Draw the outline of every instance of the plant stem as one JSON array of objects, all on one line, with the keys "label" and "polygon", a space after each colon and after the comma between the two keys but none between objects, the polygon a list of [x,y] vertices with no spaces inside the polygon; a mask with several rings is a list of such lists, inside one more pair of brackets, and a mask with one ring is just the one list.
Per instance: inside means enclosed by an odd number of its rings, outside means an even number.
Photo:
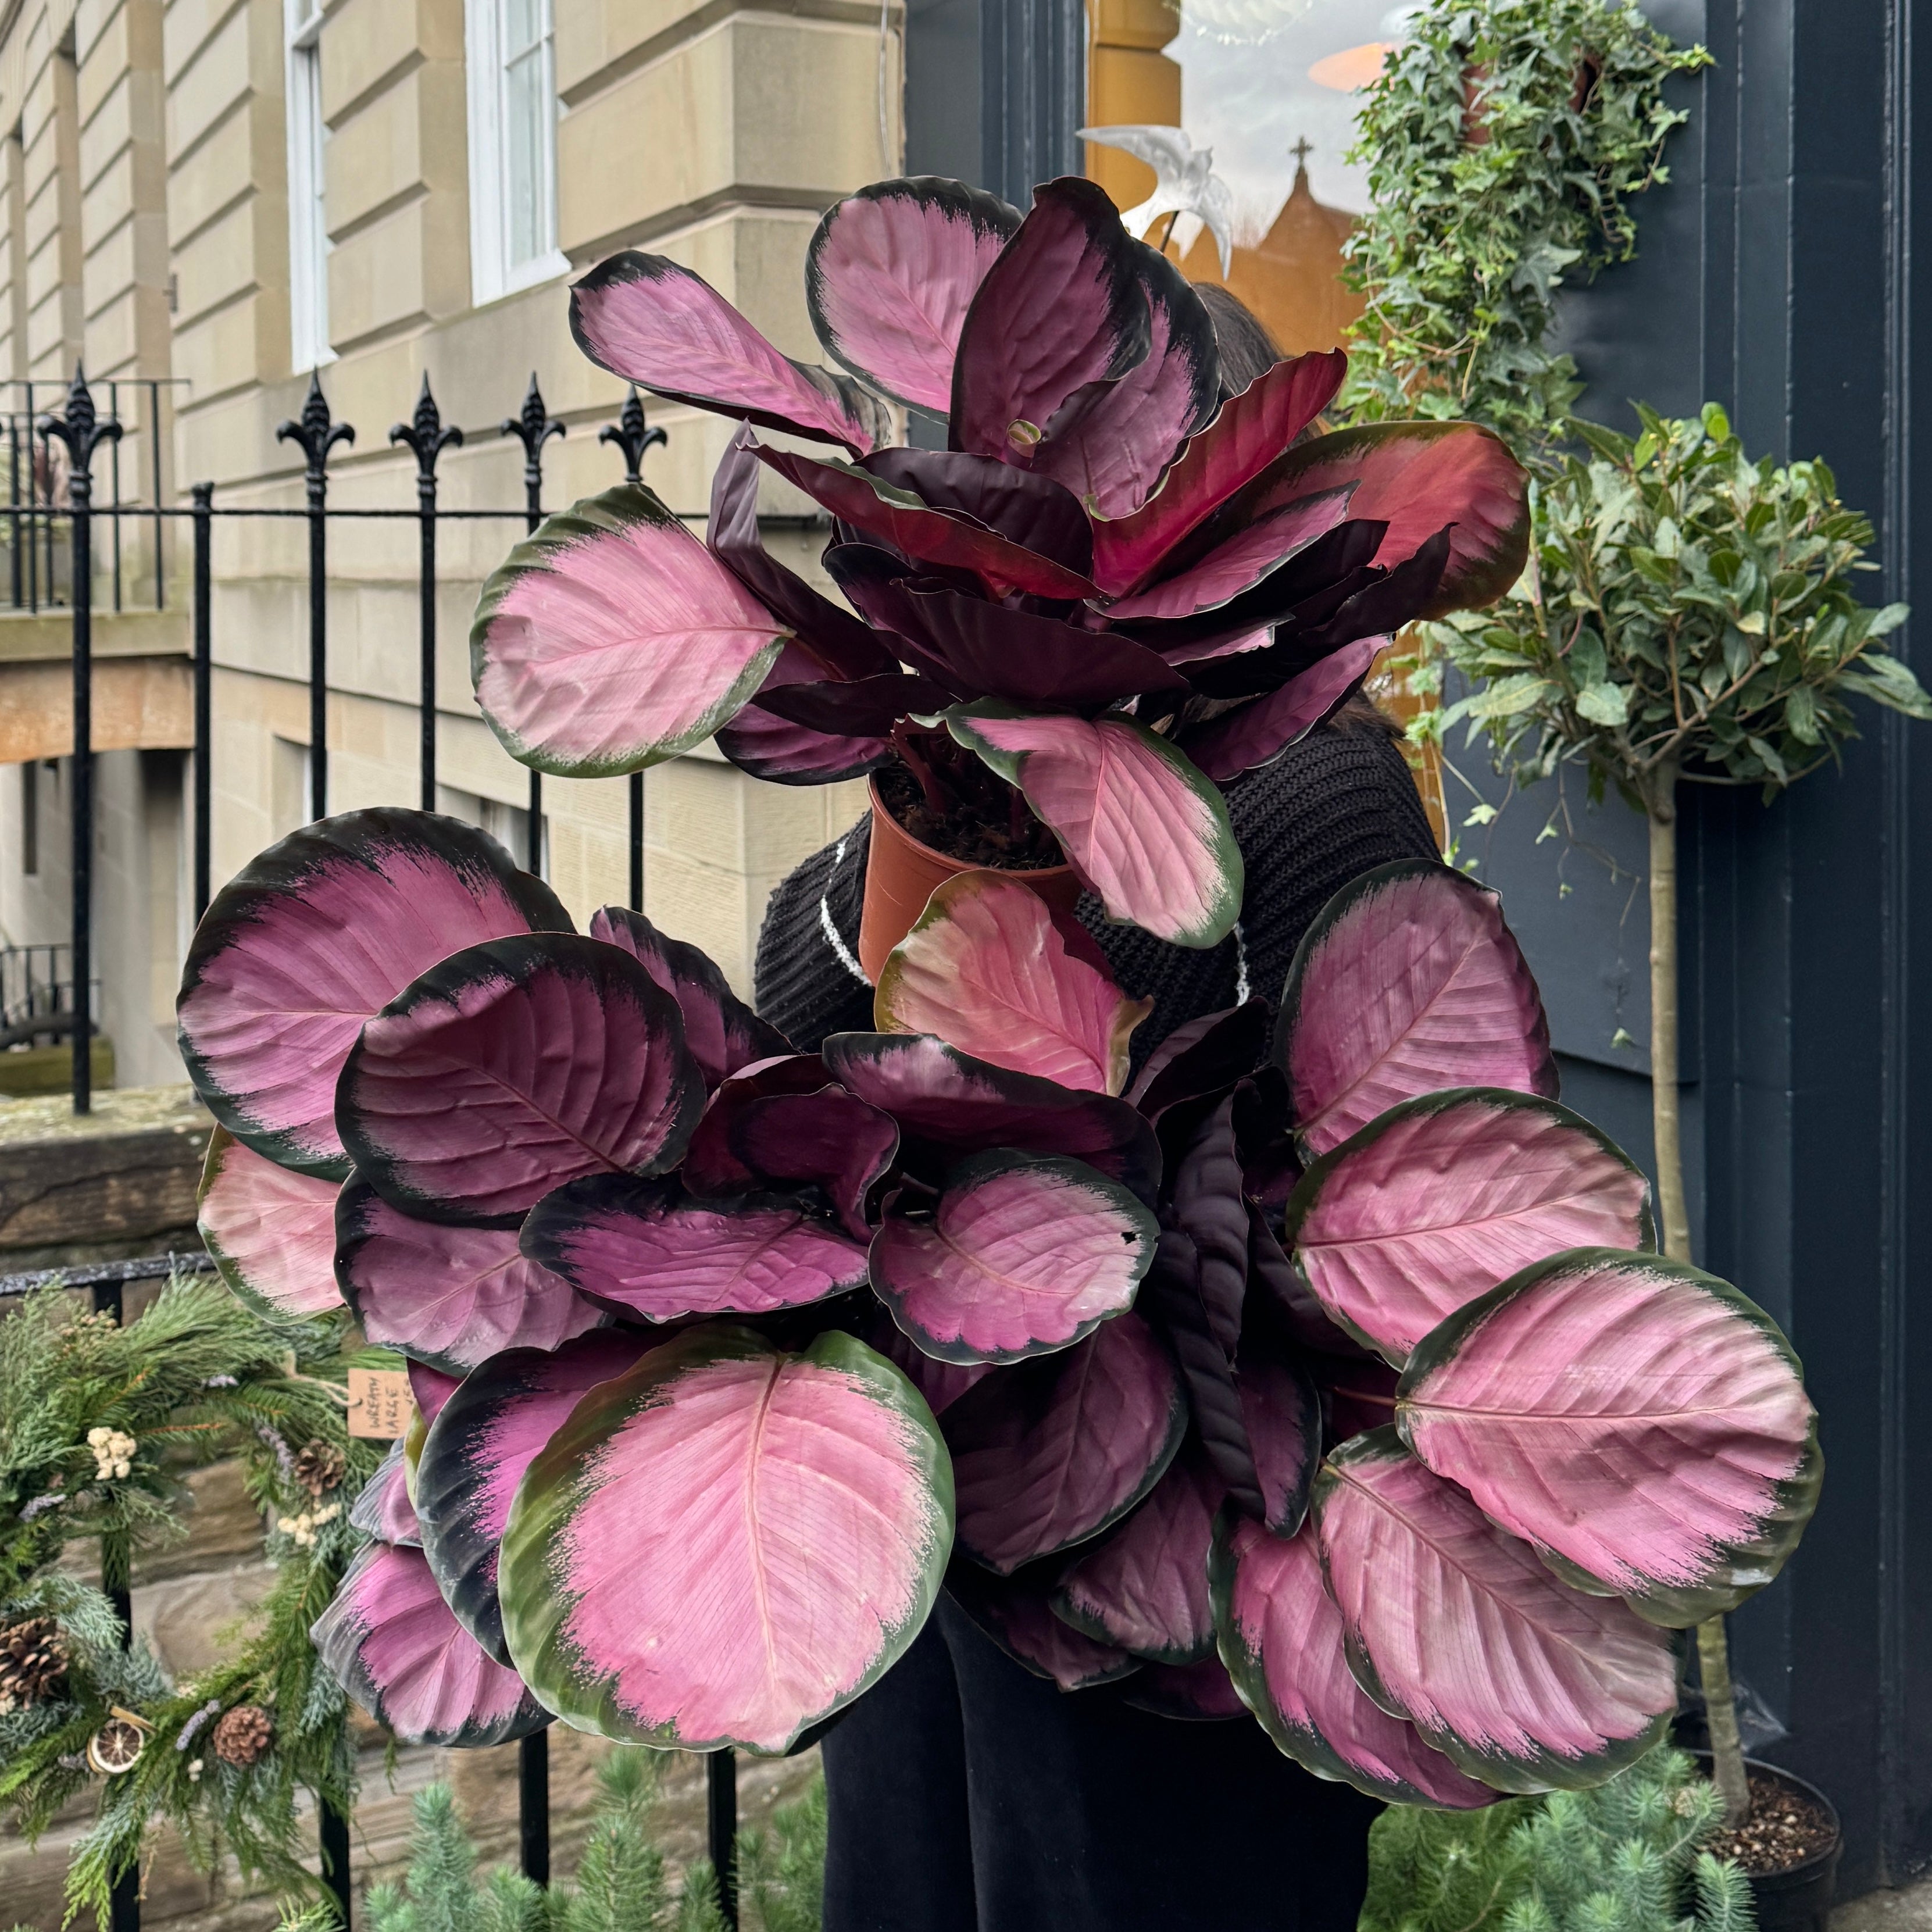
[{"label": "plant stem", "polygon": [[1732,1828],[1744,1822],[1750,1809],[1750,1798],[1736,1714],[1724,1618],[1718,1616],[1696,1626],[1698,1652],[1713,1764],[1713,1778],[1725,1804],[1724,1823]]},{"label": "plant stem", "polygon": [[[1654,1136],[1661,1246],[1666,1256],[1688,1263],[1692,1258],[1684,1183],[1681,1138],[1676,763],[1667,760],[1652,774],[1645,789],[1648,836],[1651,1002],[1651,1051]],[[1725,1825],[1735,1828],[1749,1814],[1750,1795],[1735,1706],[1724,1622],[1720,1615],[1697,1626],[1697,1642],[1715,1782],[1725,1802]]]}]

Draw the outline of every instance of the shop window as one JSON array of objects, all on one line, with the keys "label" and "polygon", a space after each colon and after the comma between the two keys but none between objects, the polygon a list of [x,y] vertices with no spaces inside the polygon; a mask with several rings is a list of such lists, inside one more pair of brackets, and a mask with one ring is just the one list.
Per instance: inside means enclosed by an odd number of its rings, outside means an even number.
[{"label": "shop window", "polygon": [[1086,167],[1149,240],[1179,261],[1191,280],[1224,284],[1259,316],[1288,353],[1339,346],[1362,302],[1339,281],[1343,244],[1367,200],[1365,170],[1348,163],[1360,89],[1375,78],[1414,8],[1380,0],[1090,0]]},{"label": "shop window", "polygon": [[325,149],[327,132],[322,112],[320,34],[324,23],[321,0],[284,0],[286,28],[285,90],[287,161],[291,368],[298,372],[318,368],[334,359],[329,337],[328,260],[331,244],[326,226]]},{"label": "shop window", "polygon": [[466,0],[466,49],[468,81],[472,297],[479,304],[566,272],[569,265],[557,249],[555,168],[556,110],[551,0]]}]

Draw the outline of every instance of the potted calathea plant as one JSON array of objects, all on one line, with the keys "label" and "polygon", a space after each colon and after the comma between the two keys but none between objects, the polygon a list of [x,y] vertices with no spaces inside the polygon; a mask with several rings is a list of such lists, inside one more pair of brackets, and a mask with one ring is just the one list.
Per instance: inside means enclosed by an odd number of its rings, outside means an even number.
[{"label": "potted calathea plant", "polygon": [[[1648,821],[1653,1115],[1663,1252],[1690,1260],[1679,1118],[1677,826],[1683,785],[1755,788],[1768,800],[1836,758],[1856,730],[1853,694],[1917,719],[1932,717],[1932,699],[1882,642],[1905,620],[1906,606],[1867,608],[1856,592],[1871,525],[1839,501],[1830,470],[1816,460],[1783,466],[1749,459],[1720,407],[1708,404],[1697,418],[1671,421],[1640,409],[1641,434],[1634,440],[1588,423],[1574,425],[1588,446],[1546,478],[1539,496],[1535,566],[1514,594],[1492,609],[1430,626],[1430,636],[1472,687],[1442,715],[1445,726],[1466,716],[1492,736],[1501,762],[1528,783],[1580,764],[1595,799],[1612,786]],[[1720,1615],[1697,1626],[1715,1776],[1735,1828],[1751,1808]]]},{"label": "potted calathea plant", "polygon": [[[1736,1290],[1655,1250],[1645,1180],[1604,1136],[1561,1106],[1539,995],[1492,893],[1432,862],[1390,865],[1346,888],[1316,920],[1282,993],[1184,1026],[1130,1072],[1139,1018],[1080,926],[1015,870],[968,866],[939,884],[878,973],[876,1028],[799,1054],[736,1000],[711,962],[618,908],[576,934],[554,896],[480,832],[434,814],[371,810],[313,824],[260,856],[220,894],[195,938],[179,1006],[188,1065],[224,1130],[201,1211],[232,1280],[275,1301],[311,1294],[328,1267],[370,1337],[410,1355],[424,1417],[364,1520],[374,1538],[316,1630],[324,1655],[363,1704],[410,1736],[488,1743],[558,1717],[620,1740],[673,1748],[796,1749],[892,1665],[946,1586],[1010,1653],[1069,1689],[1097,1684],[1175,1715],[1255,1717],[1301,1762],[1385,1797],[1449,1807],[1602,1780],[1660,1737],[1676,1707],[1677,1631],[1761,1586],[1795,1545],[1820,1480],[1814,1414],[1784,1339]],[[948,183],[887,183],[832,210],[812,251],[814,303],[836,351],[894,394],[951,411],[956,449],[915,489],[858,466],[796,472],[887,530],[851,584],[886,586],[898,628],[864,630],[891,663],[773,672],[826,612],[762,565],[759,596],[638,493],[556,518],[490,587],[477,628],[479,686],[502,730],[532,754],[617,770],[720,728],[799,774],[922,760],[962,825],[967,755],[1012,789],[1115,912],[1201,944],[1236,885],[1212,782],[1184,748],[1286,739],[1298,679],[1367,640],[1340,611],[1378,596],[1376,624],[1517,569],[1521,490],[1486,436],[1432,426],[1408,449],[1419,497],[1375,469],[1402,434],[1349,441],[1355,503],[1383,476],[1360,560],[1302,603],[1249,598],[1354,520],[1308,539],[1229,599],[1246,629],[1171,645],[1182,670],[1252,658],[1246,691],[1078,681],[1144,642],[1106,614],[1205,566],[1286,501],[1106,605],[1091,558],[1192,476],[1222,505],[1270,471],[1306,419],[1268,413],[1304,360],[1210,414],[1202,389],[1177,404],[1166,363],[1212,356],[1162,269],[1072,183],[1042,189],[1026,223]],[[864,443],[874,413],[843,381],[784,362],[685,271],[634,257],[578,290],[579,332],[658,388]],[[943,539],[991,556],[996,519],[1038,502],[1042,452],[1079,478],[1081,598],[988,586],[978,564],[910,554]],[[1017,317],[981,380],[1058,360],[1020,401],[976,398],[968,356],[984,314]],[[1052,691],[986,692],[1009,657],[1054,670]],[[1127,453],[1138,470],[1120,517],[1096,507]],[[1076,459],[1052,451],[1093,412],[1111,426]],[[1149,416],[1192,431],[1148,454],[1137,436]],[[770,701],[790,688],[827,700],[802,723]],[[932,506],[948,476],[991,514]],[[1044,257],[1036,295],[1002,272]],[[988,822],[1012,826],[1020,808],[987,791]]]}]

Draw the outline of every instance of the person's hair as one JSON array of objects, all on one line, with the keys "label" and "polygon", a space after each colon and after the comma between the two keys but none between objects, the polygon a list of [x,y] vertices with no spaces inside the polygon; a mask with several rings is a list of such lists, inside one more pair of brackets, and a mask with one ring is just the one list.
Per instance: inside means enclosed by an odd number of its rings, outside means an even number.
[{"label": "person's hair", "polygon": [[1217,284],[1196,284],[1196,292],[1207,309],[1214,329],[1220,365],[1220,388],[1223,399],[1240,393],[1282,358],[1283,353],[1262,322],[1238,298]]}]

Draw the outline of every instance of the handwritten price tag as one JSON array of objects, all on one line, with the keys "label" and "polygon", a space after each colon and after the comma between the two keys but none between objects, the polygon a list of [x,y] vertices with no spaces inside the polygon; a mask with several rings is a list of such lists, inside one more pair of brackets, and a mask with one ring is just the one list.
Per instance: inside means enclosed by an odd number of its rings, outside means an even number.
[{"label": "handwritten price tag", "polygon": [[349,1433],[352,1437],[391,1441],[405,1435],[415,1417],[415,1404],[406,1374],[402,1371],[351,1369],[349,1376],[350,1402],[347,1414]]}]

